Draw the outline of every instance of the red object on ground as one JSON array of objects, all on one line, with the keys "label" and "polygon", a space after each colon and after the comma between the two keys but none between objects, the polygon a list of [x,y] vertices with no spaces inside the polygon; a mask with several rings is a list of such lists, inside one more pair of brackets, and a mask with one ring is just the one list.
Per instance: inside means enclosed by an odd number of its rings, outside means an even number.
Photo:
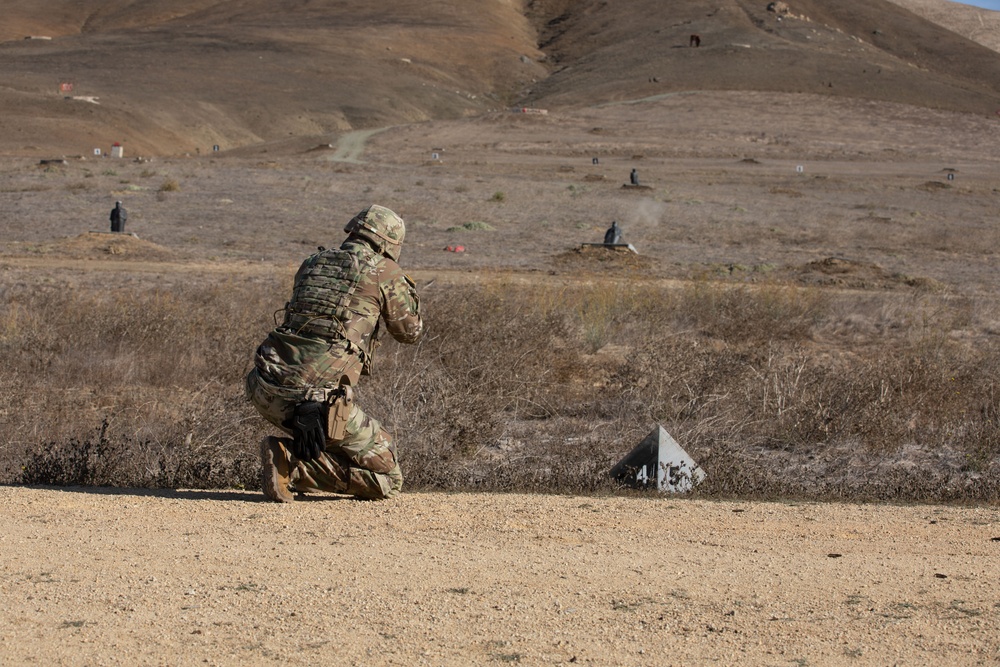
[{"label": "red object on ground", "polygon": [[445,251],[454,252],[465,252],[464,246],[458,245],[454,246],[450,245],[444,248]]}]

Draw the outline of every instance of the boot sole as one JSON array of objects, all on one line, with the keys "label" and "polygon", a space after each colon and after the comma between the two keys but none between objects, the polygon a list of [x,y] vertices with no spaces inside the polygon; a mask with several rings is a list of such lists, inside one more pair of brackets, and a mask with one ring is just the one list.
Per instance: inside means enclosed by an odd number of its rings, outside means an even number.
[{"label": "boot sole", "polygon": [[280,472],[279,465],[288,466],[282,447],[277,437],[267,436],[261,440],[261,484],[263,492],[268,499],[275,502],[286,503],[294,502],[294,497],[288,489],[289,478]]}]

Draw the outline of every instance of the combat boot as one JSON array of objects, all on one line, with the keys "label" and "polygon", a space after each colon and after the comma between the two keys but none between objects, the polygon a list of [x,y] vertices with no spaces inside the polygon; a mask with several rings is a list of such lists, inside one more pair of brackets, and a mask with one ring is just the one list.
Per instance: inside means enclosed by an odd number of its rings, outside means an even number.
[{"label": "combat boot", "polygon": [[263,492],[268,499],[275,502],[289,503],[294,501],[294,497],[289,489],[291,469],[289,453],[280,439],[273,436],[265,436],[261,442],[260,448],[261,454],[261,484]]}]

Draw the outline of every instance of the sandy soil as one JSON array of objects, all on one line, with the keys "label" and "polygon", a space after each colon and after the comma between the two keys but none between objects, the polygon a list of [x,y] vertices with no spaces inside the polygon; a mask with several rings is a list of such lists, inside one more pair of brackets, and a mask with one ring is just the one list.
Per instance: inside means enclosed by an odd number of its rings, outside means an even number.
[{"label": "sandy soil", "polygon": [[314,496],[290,507],[264,503],[258,494],[240,492],[2,489],[0,610],[0,664],[285,664],[398,665],[545,664],[644,665],[693,664],[791,665],[996,664],[1000,653],[1000,510],[995,508],[906,507],[803,504],[754,504],[661,499],[412,494],[381,504]]}]

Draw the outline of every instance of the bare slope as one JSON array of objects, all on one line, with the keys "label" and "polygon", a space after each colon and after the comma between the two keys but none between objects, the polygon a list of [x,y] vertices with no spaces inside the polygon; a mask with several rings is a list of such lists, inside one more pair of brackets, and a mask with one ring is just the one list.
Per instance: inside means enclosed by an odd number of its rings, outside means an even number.
[{"label": "bare slope", "polygon": [[[540,105],[571,105],[636,98],[687,90],[747,90],[814,93],[898,102],[944,109],[991,113],[1000,105],[1000,62],[997,53],[884,0],[832,2],[792,0],[787,16],[767,11],[767,2],[752,0],[724,0],[710,7],[694,0],[682,0],[667,4],[653,0],[622,0],[612,5],[602,0],[580,0],[571,3],[555,1],[535,4],[535,17],[542,30],[541,45],[553,60],[554,73],[531,92],[528,98]],[[700,48],[689,47],[691,34],[700,35]]]},{"label": "bare slope", "polygon": [[[795,0],[782,20],[759,0],[721,0],[709,7],[695,0],[617,0],[505,0],[372,3],[355,0],[336,1],[258,0],[82,0],[16,0],[5,4],[0,40],[0,152],[10,154],[89,154],[92,149],[123,141],[128,155],[191,153],[306,136],[327,136],[352,130],[468,116],[514,104],[570,107],[692,90],[743,90],[820,93],[990,114],[1000,106],[1000,55],[886,0],[827,2]],[[689,36],[700,34],[701,47],[689,48]],[[74,84],[70,95],[59,91],[61,81]]]},{"label": "bare slope", "polygon": [[[0,45],[0,133],[7,152],[84,153],[118,139],[133,153],[194,151],[218,144],[228,147],[282,138],[461,116],[508,103],[506,93],[545,72],[531,59],[537,56],[534,34],[516,4],[501,0],[478,2],[393,3],[391,11],[359,0],[309,3],[245,0],[234,2],[152,0],[148,2],[20,3],[5,15],[6,43]],[[94,101],[64,99],[57,87],[62,80],[74,83],[73,96],[97,97]],[[52,40],[23,40],[26,34],[50,35]]]},{"label": "bare slope", "polygon": [[896,4],[909,10],[962,36],[979,43],[995,51],[1000,51],[1000,11],[993,11],[949,1],[937,0],[891,0]]}]

